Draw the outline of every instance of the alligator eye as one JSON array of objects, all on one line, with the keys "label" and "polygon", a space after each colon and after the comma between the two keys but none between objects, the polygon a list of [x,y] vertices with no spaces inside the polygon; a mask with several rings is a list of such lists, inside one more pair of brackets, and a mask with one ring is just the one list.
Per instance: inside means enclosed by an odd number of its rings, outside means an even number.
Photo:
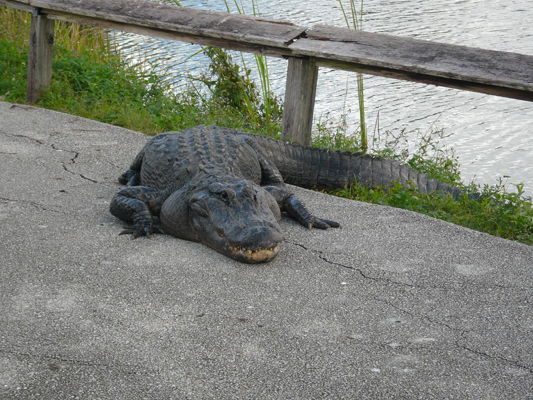
[{"label": "alligator eye", "polygon": [[[236,196],[235,192],[231,189],[227,188],[225,188],[218,190],[220,188],[214,187],[216,188],[210,188],[211,193],[215,196],[216,196],[221,200],[225,202],[228,202],[235,198]],[[212,186],[215,184],[211,185]]]}]

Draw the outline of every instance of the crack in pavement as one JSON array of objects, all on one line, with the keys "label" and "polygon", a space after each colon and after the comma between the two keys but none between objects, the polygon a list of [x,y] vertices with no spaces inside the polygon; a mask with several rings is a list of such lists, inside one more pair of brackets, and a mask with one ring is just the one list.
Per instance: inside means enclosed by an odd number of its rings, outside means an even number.
[{"label": "crack in pavement", "polygon": [[372,277],[365,275],[361,269],[349,266],[336,262],[329,260],[324,256],[322,251],[316,250],[310,250],[302,244],[295,242],[289,241],[285,241],[287,242],[300,247],[309,252],[314,254],[323,261],[329,264],[342,267],[348,269],[358,272],[363,278],[380,282],[385,282],[391,284],[413,288],[417,288],[426,289],[427,287],[418,286],[410,284],[394,281],[387,278],[380,278]]},{"label": "crack in pavement", "polygon": [[[52,142],[51,147],[51,148],[57,151],[65,152],[69,153],[73,153],[73,157],[70,158],[69,163],[71,164],[75,164],[80,154],[78,151],[72,150],[68,150],[59,148],[53,143]],[[93,183],[101,183],[96,180],[88,177],[82,174],[82,173],[71,171],[67,166],[65,162],[61,162],[62,167],[65,171],[78,176],[85,180],[87,180]]]},{"label": "crack in pavement", "polygon": [[[78,365],[92,367],[99,367],[109,369],[114,368],[112,369],[120,368],[125,373],[131,375],[137,375],[142,374],[142,370],[152,373],[159,374],[162,372],[154,369],[147,369],[137,365],[111,364],[99,363],[83,360],[72,359],[59,356],[49,355],[43,355],[27,353],[20,351],[9,350],[0,348],[0,353],[7,354],[30,359],[36,359],[47,362],[52,361],[60,362],[72,365]],[[60,368],[60,366],[48,364],[48,367],[53,370],[56,368]]]},{"label": "crack in pavement", "polygon": [[66,171],[75,175],[77,175],[83,179],[90,181],[90,182],[99,184],[100,182],[91,178],[87,177],[84,175],[80,173],[76,173],[67,169],[65,165],[63,165],[63,167]]},{"label": "crack in pavement", "polygon": [[74,150],[67,150],[59,148],[53,143],[51,144],[52,149],[56,150],[56,151],[72,153],[75,155],[70,159],[70,163],[74,164],[80,153]]},{"label": "crack in pavement", "polygon": [[[314,254],[323,261],[329,264],[342,267],[348,269],[359,272],[363,278],[395,285],[421,289],[431,289],[450,290],[457,289],[452,285],[419,285],[396,281],[388,278],[368,276],[360,269],[327,259],[323,251],[317,250],[311,250],[299,243],[287,240],[285,242],[289,243],[302,248],[307,251]],[[500,284],[494,283],[487,284],[474,282],[470,282],[469,285],[479,288],[489,288],[510,289],[526,291],[533,289],[533,286],[519,286],[521,287],[510,285],[508,286]]]},{"label": "crack in pavement", "polygon": [[[112,166],[118,170],[121,171],[128,169],[126,168],[125,167],[116,165],[110,161],[106,159],[103,159],[102,161]],[[118,180],[117,181],[118,183]]]},{"label": "crack in pavement", "polygon": [[467,351],[483,357],[488,358],[492,360],[499,360],[507,363],[518,368],[526,370],[528,373],[533,375],[533,367],[526,366],[521,364],[517,361],[508,359],[500,356],[491,355],[483,352],[484,351],[475,350],[470,348],[465,345],[461,345],[459,342],[467,339],[463,338],[456,341],[455,345],[460,348]]},{"label": "crack in pavement", "polygon": [[2,131],[0,131],[0,133],[4,134],[6,136],[10,137],[23,138],[31,140],[36,142],[41,145],[43,145],[46,143],[42,141],[41,140],[24,135],[18,134],[12,134]]},{"label": "crack in pavement", "polygon": [[431,318],[425,315],[419,314],[413,313],[415,312],[408,311],[397,306],[386,300],[375,298],[372,300],[383,303],[414,318],[423,319],[429,321],[430,323],[442,326],[453,331],[458,331],[461,336],[471,331],[454,327],[443,322],[438,321]]},{"label": "crack in pavement", "polygon": [[51,208],[48,208],[49,206],[38,203],[30,200],[15,199],[5,198],[1,198],[0,196],[0,201],[2,201],[8,203],[23,203],[31,205],[40,210],[45,211],[49,211],[61,214],[67,214],[64,212],[59,210],[55,210]]},{"label": "crack in pavement", "polygon": [[[76,160],[79,156],[79,152],[72,150],[67,150],[58,148],[54,143],[50,144],[51,148],[57,151],[62,151],[72,153],[75,155],[70,159],[70,163],[72,164],[76,163]],[[85,180],[89,181],[93,183],[101,183],[94,179],[88,177],[80,173],[74,172],[68,169],[64,162],[60,163],[62,164],[64,170],[72,174],[80,177]],[[47,144],[43,141],[24,135],[15,134],[11,134],[1,131],[0,133],[10,137],[14,137],[23,138],[35,141],[41,145]]]}]

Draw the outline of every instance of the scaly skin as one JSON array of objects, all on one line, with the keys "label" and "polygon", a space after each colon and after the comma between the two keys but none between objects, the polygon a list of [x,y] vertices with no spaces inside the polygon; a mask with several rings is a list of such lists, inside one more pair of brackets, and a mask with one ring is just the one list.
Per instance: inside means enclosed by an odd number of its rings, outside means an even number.
[{"label": "scaly skin", "polygon": [[252,136],[257,144],[278,169],[286,183],[310,189],[322,189],[329,190],[349,186],[355,180],[362,185],[369,187],[391,186],[398,182],[403,185],[413,185],[423,193],[430,193],[436,191],[451,194],[455,199],[462,193],[459,189],[429,177],[425,174],[400,163],[396,160],[349,152],[335,151],[290,143],[252,134],[247,134]]}]

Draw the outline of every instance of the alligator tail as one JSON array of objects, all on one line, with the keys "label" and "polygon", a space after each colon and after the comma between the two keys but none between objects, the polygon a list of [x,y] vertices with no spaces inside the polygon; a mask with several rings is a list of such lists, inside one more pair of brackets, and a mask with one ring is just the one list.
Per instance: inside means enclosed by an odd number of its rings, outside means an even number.
[{"label": "alligator tail", "polygon": [[344,152],[306,146],[255,136],[256,139],[269,157],[280,171],[286,183],[302,187],[314,189],[328,189],[343,188],[352,184],[355,180],[360,184],[367,187],[374,187],[391,186],[398,182],[403,185],[413,185],[423,193],[438,191],[449,193],[455,198],[461,195],[461,190],[439,181],[406,165],[401,164],[396,160],[345,151]]}]

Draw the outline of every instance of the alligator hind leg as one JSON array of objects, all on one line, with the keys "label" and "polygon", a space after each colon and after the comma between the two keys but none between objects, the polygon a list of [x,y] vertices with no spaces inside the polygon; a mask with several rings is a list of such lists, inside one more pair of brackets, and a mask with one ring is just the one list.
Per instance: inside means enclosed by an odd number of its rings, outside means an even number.
[{"label": "alligator hind leg", "polygon": [[274,186],[268,186],[263,188],[268,191],[277,201],[281,211],[285,211],[293,218],[309,229],[316,228],[321,229],[336,228],[341,227],[339,223],[334,221],[318,218],[310,213],[302,202],[285,188]]},{"label": "alligator hind leg", "polygon": [[110,206],[110,212],[115,216],[123,221],[133,225],[122,233],[132,233],[134,238],[144,235],[148,236],[153,233],[165,233],[160,225],[158,216],[162,205],[166,197],[162,191],[156,189],[140,186],[126,188],[119,191],[112,200]]}]

